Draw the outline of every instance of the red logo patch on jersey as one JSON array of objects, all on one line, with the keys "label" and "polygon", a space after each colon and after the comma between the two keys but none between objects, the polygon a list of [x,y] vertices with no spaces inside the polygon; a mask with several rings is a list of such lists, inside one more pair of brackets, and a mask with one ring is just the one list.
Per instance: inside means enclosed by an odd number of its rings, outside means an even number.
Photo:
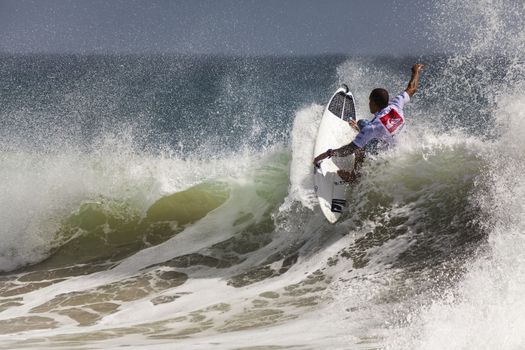
[{"label": "red logo patch on jersey", "polygon": [[380,120],[385,127],[389,132],[390,134],[394,134],[400,125],[401,126],[404,122],[404,120],[402,116],[393,108],[388,112],[388,113],[381,117],[380,116]]}]

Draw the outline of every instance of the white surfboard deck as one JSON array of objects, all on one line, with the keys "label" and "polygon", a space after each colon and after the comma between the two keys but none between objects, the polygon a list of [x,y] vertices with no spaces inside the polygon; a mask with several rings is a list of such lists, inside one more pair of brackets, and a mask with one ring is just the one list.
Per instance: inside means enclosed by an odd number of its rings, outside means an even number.
[{"label": "white surfboard deck", "polygon": [[[351,119],[356,119],[354,97],[345,85],[336,91],[325,108],[319,128],[314,150],[314,157],[330,149],[336,149],[348,144],[353,140],[357,133],[347,122]],[[327,158],[321,161],[319,168],[315,168],[314,175],[314,179],[315,189],[321,210],[329,222],[334,223],[339,219],[343,210],[347,207],[346,194],[347,183],[342,180],[337,174],[337,170],[343,169],[348,170],[353,169],[354,155],[344,157],[337,157]]]}]

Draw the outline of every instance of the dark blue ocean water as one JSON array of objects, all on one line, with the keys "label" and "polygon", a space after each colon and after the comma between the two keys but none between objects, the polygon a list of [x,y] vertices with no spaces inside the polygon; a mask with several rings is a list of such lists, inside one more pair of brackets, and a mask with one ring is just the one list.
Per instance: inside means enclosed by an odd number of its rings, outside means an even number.
[{"label": "dark blue ocean water", "polygon": [[[477,78],[501,80],[508,62],[502,58],[493,58],[493,65],[483,61],[483,70],[474,66],[480,59],[472,58],[458,64],[454,69],[470,77],[466,80],[456,79],[450,84],[443,80],[443,70],[450,67],[446,57],[363,57],[325,56],[303,57],[218,57],[136,56],[78,56],[72,55],[24,56],[2,55],[0,59],[0,132],[4,147],[16,145],[26,148],[55,149],[73,146],[90,150],[97,139],[112,136],[119,138],[126,137],[137,149],[155,151],[166,148],[184,154],[195,152],[205,158],[219,150],[235,150],[241,147],[259,148],[287,140],[296,111],[301,107],[315,103],[323,105],[338,84],[347,83],[361,101],[360,117],[367,117],[366,100],[370,87],[385,86],[395,94],[406,86],[412,64],[417,61],[427,64],[413,118],[424,118],[430,114],[441,128],[472,127],[472,116],[484,123],[491,121],[489,109],[494,99],[485,93]],[[348,81],[340,66],[345,62],[355,63],[356,79]],[[205,146],[209,151],[198,150]]]},{"label": "dark blue ocean water", "polygon": [[65,143],[87,146],[96,138],[103,134],[130,133],[136,146],[140,148],[154,148],[163,145],[186,151],[206,144],[233,149],[247,143],[263,146],[287,137],[296,109],[302,105],[323,101],[337,83],[336,68],[346,58],[339,56],[284,58],[265,57],[259,58],[143,56],[1,56],[0,61],[0,122],[3,136],[16,139],[20,134],[29,145],[38,146],[57,139],[65,139]]}]

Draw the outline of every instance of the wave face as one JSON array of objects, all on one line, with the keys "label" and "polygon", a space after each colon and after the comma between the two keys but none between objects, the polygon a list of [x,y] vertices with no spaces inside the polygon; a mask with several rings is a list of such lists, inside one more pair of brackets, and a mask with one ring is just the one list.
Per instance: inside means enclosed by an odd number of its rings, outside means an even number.
[{"label": "wave face", "polygon": [[[0,238],[0,348],[131,348],[236,349],[519,349],[525,347],[523,309],[525,188],[520,178],[525,169],[525,143],[520,126],[524,117],[525,65],[520,54],[525,47],[523,29],[507,23],[524,17],[523,4],[508,2],[446,1],[435,6],[443,15],[434,21],[432,39],[444,42],[461,28],[470,43],[453,55],[402,58],[329,56],[294,58],[264,58],[104,56],[1,56],[0,77],[4,85],[0,98]],[[325,222],[314,196],[311,163],[314,141],[326,100],[340,83],[347,82],[356,98],[358,117],[368,117],[368,91],[382,85],[393,94],[404,88],[415,60],[426,63],[420,90],[405,110],[409,126],[398,147],[366,160],[362,181],[348,190],[349,209],[335,226]]]}]

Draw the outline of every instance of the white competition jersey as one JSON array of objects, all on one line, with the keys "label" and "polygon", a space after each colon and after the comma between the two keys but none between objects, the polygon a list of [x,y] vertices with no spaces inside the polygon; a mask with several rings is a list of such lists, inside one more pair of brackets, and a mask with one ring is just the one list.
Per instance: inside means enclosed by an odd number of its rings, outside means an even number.
[{"label": "white competition jersey", "polygon": [[410,96],[404,91],[390,101],[389,105],[378,112],[374,114],[374,118],[370,122],[370,124],[364,127],[352,142],[360,148],[364,148],[371,140],[378,139],[389,143],[393,143],[393,136],[400,132],[404,126],[404,120],[403,109],[404,105],[410,101]]}]

